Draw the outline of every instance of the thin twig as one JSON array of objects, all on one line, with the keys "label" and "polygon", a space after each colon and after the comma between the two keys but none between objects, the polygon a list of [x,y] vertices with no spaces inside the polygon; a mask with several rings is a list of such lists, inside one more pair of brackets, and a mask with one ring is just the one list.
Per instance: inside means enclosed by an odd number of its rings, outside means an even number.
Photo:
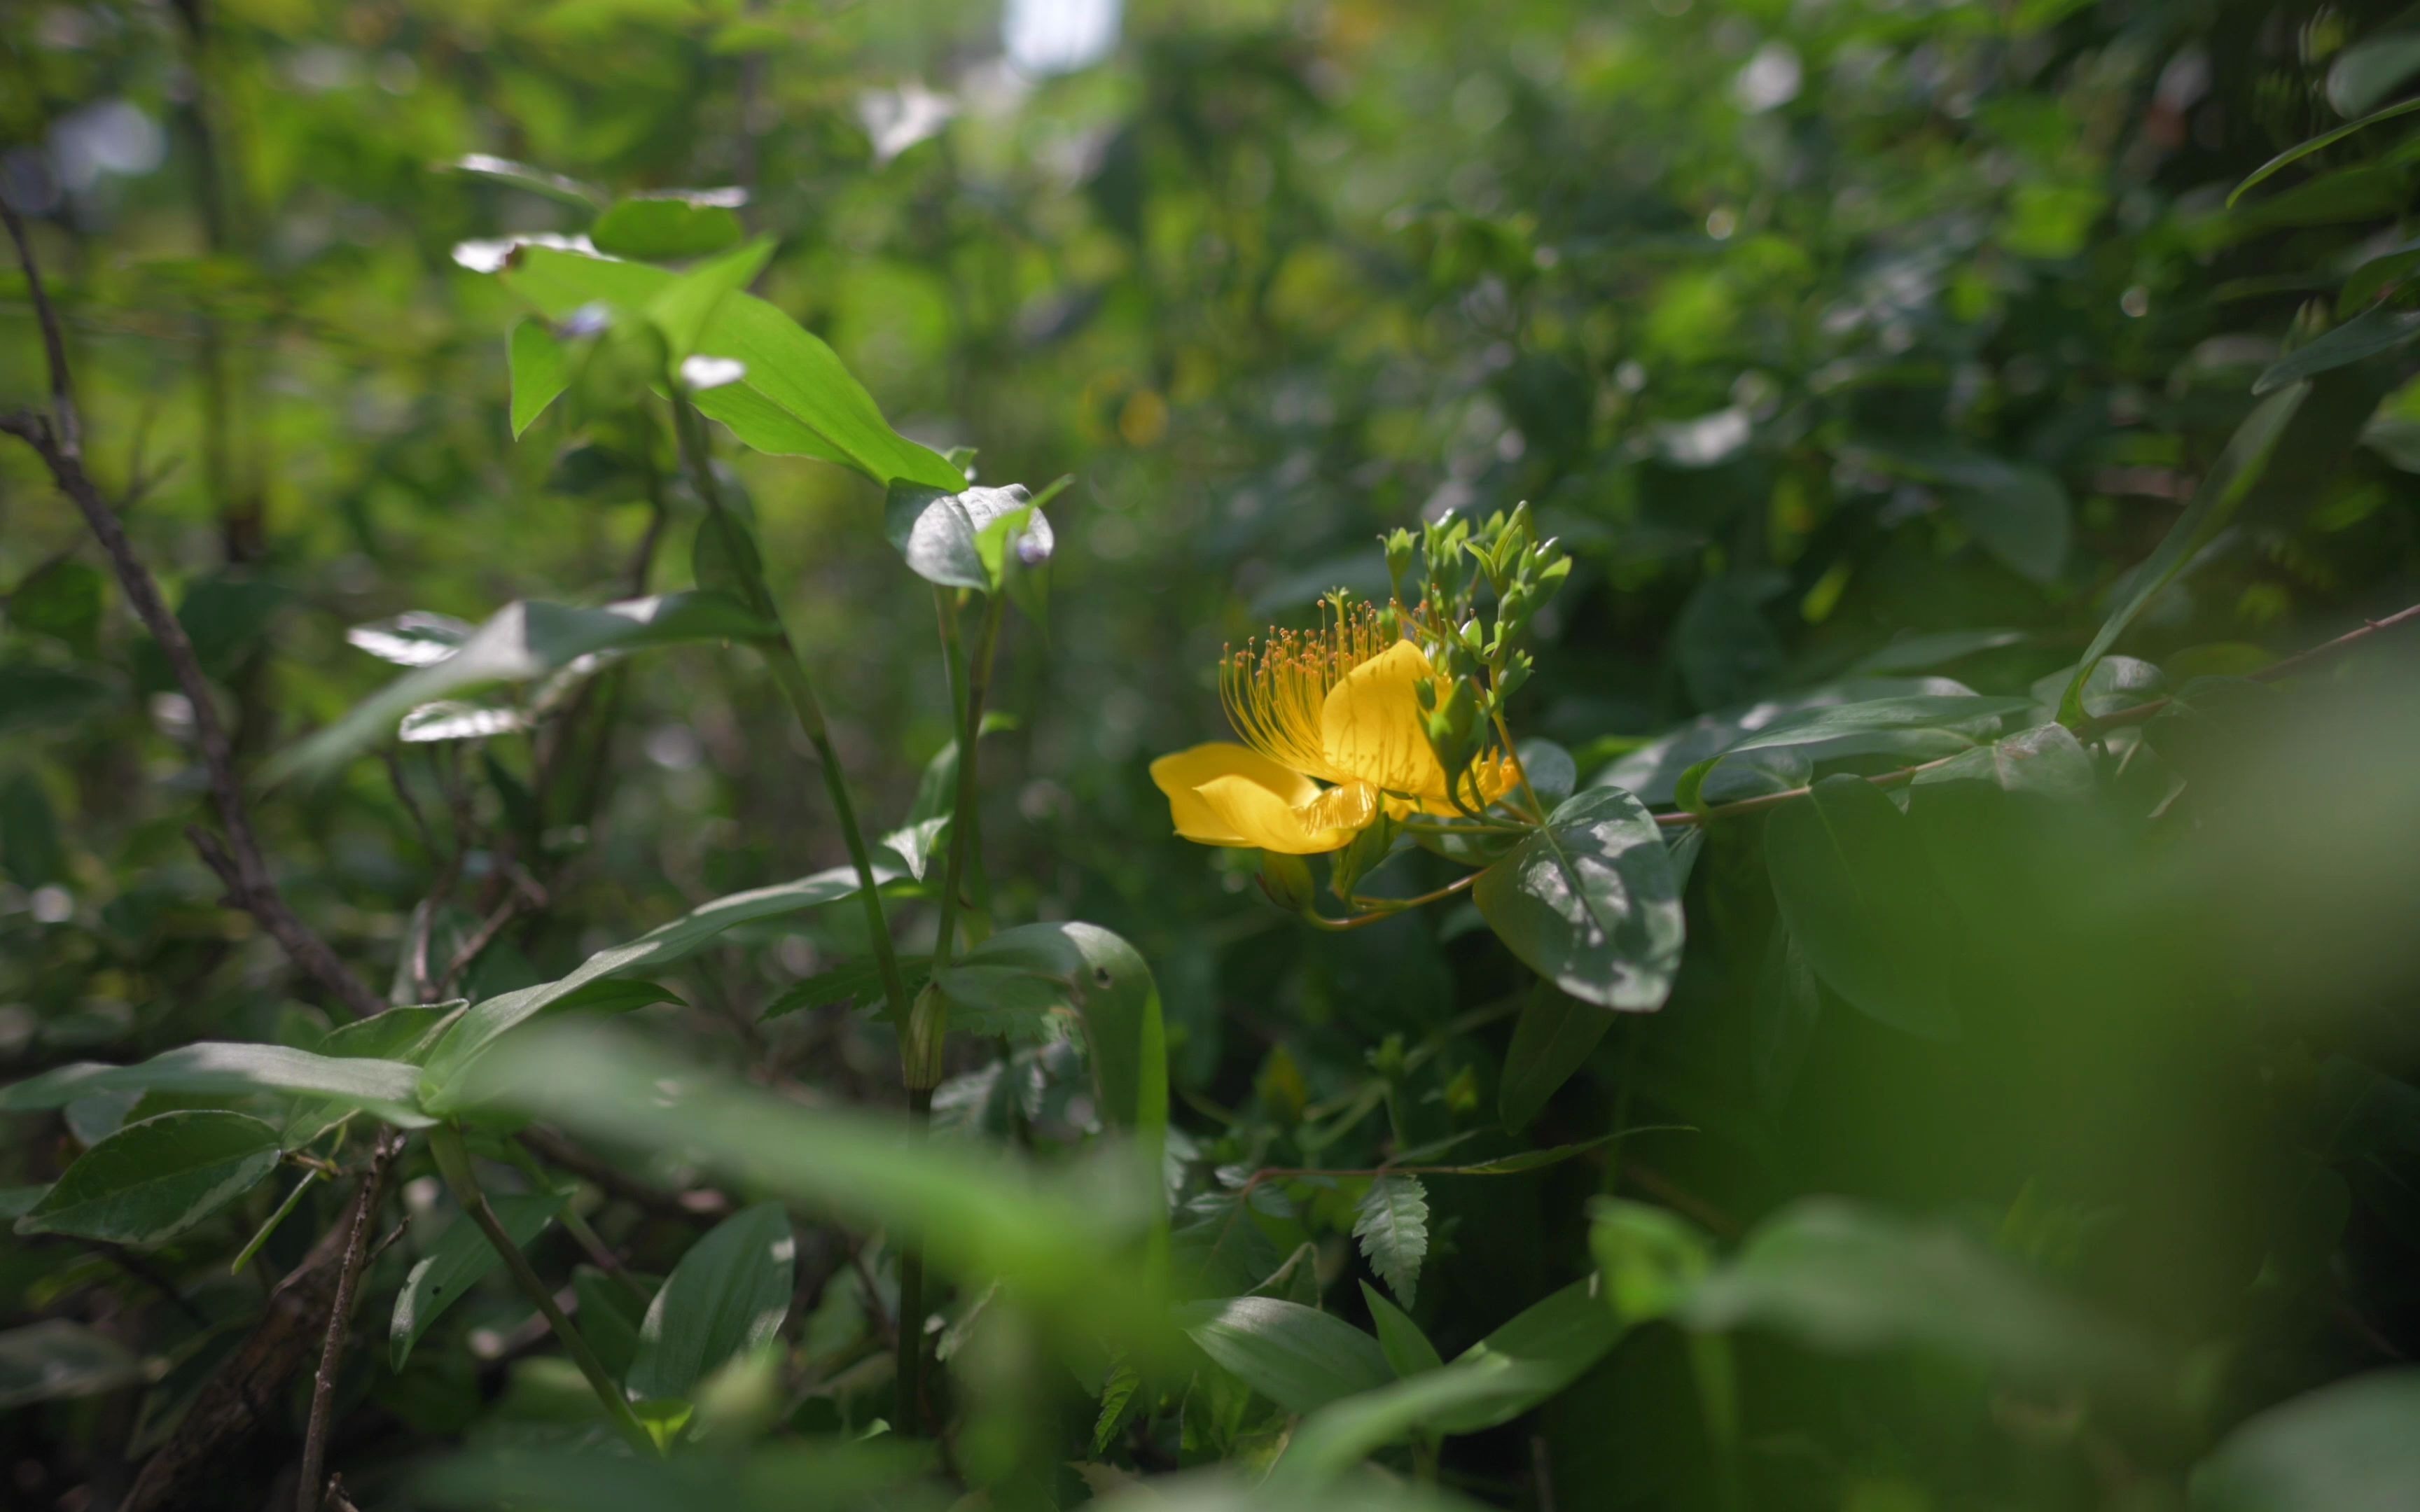
[{"label": "thin twig", "polygon": [[382,1191],[385,1167],[404,1147],[400,1132],[381,1131],[374,1147],[368,1169],[363,1175],[353,1206],[349,1239],[339,1266],[334,1294],[314,1388],[297,1491],[297,1512],[318,1512],[322,1498],[322,1480],[337,1375],[349,1332],[350,1317],[369,1237],[373,1209]]},{"label": "thin twig", "polygon": [[82,463],[82,423],[75,406],[62,328],[45,289],[24,226],[14,209],[0,202],[0,216],[15,246],[41,331],[51,376],[51,409],[47,415],[22,413],[0,417],[0,429],[20,437],[40,456],[59,489],[74,502],[107,555],[127,598],[165,657],[191,709],[194,735],[226,841],[225,849],[203,856],[226,884],[235,904],[250,914],[274,937],[291,961],[360,1018],[379,1013],[385,1005],[285,903],[263,857],[253,828],[242,786],[233,768],[233,752],[190,640],[126,535],[122,525]]}]

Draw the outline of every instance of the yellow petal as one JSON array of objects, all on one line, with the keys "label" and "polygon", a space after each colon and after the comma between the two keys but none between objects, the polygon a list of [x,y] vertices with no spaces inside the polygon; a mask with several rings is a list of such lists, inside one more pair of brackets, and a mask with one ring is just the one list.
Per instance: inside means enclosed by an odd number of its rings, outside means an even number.
[{"label": "yellow petal", "polygon": [[1427,796],[1444,802],[1445,776],[1427,740],[1416,688],[1437,678],[1432,662],[1415,643],[1401,640],[1381,655],[1351,671],[1327,695],[1321,714],[1322,741],[1326,761],[1341,774],[1391,793]]},{"label": "yellow petal", "polygon": [[1235,839],[1204,840],[1204,843],[1244,845],[1288,855],[1318,854],[1340,849],[1376,818],[1380,807],[1375,790],[1357,782],[1318,792],[1307,802],[1288,803],[1286,796],[1242,775],[1216,778],[1195,789],[1195,795],[1213,815],[1219,831]]},{"label": "yellow petal", "polygon": [[[1481,758],[1473,762],[1463,781],[1461,795],[1471,810],[1483,810],[1520,784],[1517,770],[1508,758]],[[1432,816],[1456,816],[1463,813],[1446,795],[1441,779],[1436,789],[1420,794],[1416,803],[1404,806]],[[1390,799],[1389,812],[1402,817]]]},{"label": "yellow petal", "polygon": [[1213,741],[1158,758],[1150,766],[1151,777],[1169,800],[1177,835],[1205,844],[1234,846],[1256,845],[1260,842],[1245,839],[1202,799],[1197,790],[1205,784],[1229,776],[1245,779],[1271,792],[1288,808],[1314,801],[1320,795],[1318,784],[1242,745]]}]

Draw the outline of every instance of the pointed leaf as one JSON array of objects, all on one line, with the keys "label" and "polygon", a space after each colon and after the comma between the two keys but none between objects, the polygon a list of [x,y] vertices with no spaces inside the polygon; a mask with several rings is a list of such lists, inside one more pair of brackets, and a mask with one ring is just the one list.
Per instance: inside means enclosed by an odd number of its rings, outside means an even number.
[{"label": "pointed leaf", "polygon": [[[430,1326],[503,1261],[480,1227],[466,1214],[459,1214],[411,1269],[397,1295],[390,1322],[390,1367],[400,1371],[415,1345]],[[561,1192],[492,1196],[489,1201],[498,1222],[517,1247],[526,1250],[564,1209],[567,1194]]]},{"label": "pointed leaf", "polygon": [[1682,953],[1685,930],[1679,890],[1660,828],[1632,795],[1615,788],[1591,788],[1563,803],[1504,859],[1482,872],[1472,892],[1479,911],[1513,954],[1560,990],[1587,1003],[1625,1011],[1653,1011],[1668,999]]},{"label": "pointed leaf", "polygon": [[426,1127],[431,1120],[417,1106],[417,1068],[383,1059],[330,1057],[277,1045],[205,1041],[172,1050],[133,1066],[119,1067],[91,1062],[75,1063],[0,1089],[0,1113],[60,1107],[78,1098],[101,1092],[147,1091],[204,1095],[264,1093],[314,1095],[372,1112],[402,1127]]},{"label": "pointed leaf", "polygon": [[1176,1310],[1179,1325],[1202,1351],[1254,1390],[1290,1412],[1310,1412],[1337,1400],[1388,1384],[1394,1376],[1376,1340],[1340,1319],[1304,1305],[1266,1297],[1250,1296],[1185,1304]]},{"label": "pointed leaf", "polygon": [[232,1112],[194,1110],[165,1113],[127,1125],[84,1152],[16,1226],[19,1233],[59,1233],[141,1247],[160,1243],[188,1229],[256,1186],[274,1169],[282,1157],[278,1130],[261,1119]]},{"label": "pointed leaf", "polygon": [[776,1336],[791,1300],[796,1242],[786,1210],[778,1201],[754,1204],[722,1222],[687,1252],[658,1292],[644,1319],[628,1377],[629,1391],[643,1398],[681,1398],[733,1355],[765,1346]]}]

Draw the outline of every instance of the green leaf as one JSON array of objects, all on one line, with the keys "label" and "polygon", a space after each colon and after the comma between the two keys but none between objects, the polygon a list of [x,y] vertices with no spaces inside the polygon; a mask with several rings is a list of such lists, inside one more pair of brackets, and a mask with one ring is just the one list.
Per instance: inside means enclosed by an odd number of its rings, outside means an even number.
[{"label": "green leaf", "polygon": [[2259,1413],[2239,1427],[2193,1473],[2190,1485],[2191,1512],[2402,1512],[2420,1504],[2420,1369],[2407,1366],[2376,1370],[2299,1396]]},{"label": "green leaf", "polygon": [[1691,1328],[1724,1330],[1751,1326],[1776,1330],[1821,1352],[1854,1353],[1914,1347],[1957,1356],[2040,1385],[2102,1383],[2156,1393],[2167,1378],[2152,1346],[2122,1322],[2082,1310],[2010,1262],[1946,1224],[1910,1222],[1838,1199],[1807,1197],[1761,1224],[1734,1259],[1712,1272],[1680,1304],[1676,1315]]},{"label": "green leaf", "polygon": [[1112,1367],[1105,1379],[1092,1440],[1094,1455],[1103,1455],[1140,1405],[1140,1388],[1142,1382],[1141,1375],[1132,1365],[1122,1362]]},{"label": "green leaf", "polygon": [[137,1065],[123,1067],[81,1061],[0,1089],[0,1113],[49,1109],[99,1092],[148,1091],[206,1096],[259,1093],[318,1096],[373,1113],[403,1128],[426,1127],[431,1121],[417,1104],[417,1068],[388,1060],[325,1057],[279,1045],[206,1041],[171,1050]]},{"label": "green leaf", "polygon": [[777,1335],[791,1301],[796,1243],[786,1211],[778,1201],[753,1205],[723,1221],[684,1254],[644,1315],[628,1379],[629,1391],[644,1398],[687,1397],[699,1382],[735,1354],[768,1344]]},{"label": "green leaf", "polygon": [[625,1148],[676,1148],[706,1170],[865,1227],[921,1236],[933,1267],[981,1286],[997,1280],[1035,1314],[1084,1331],[1123,1331],[1147,1345],[1165,1316],[1134,1256],[1160,1210],[1156,1167],[1126,1157],[1050,1180],[1001,1155],[955,1142],[903,1143],[895,1119],[872,1112],[799,1106],[763,1090],[671,1061],[663,1049],[619,1042],[592,1026],[569,1023],[535,1026],[495,1048],[461,1099],[546,1119],[574,1134]]},{"label": "green leaf", "polygon": [[1278,1494],[1318,1488],[1325,1494],[1330,1482],[1385,1445],[1401,1441],[1436,1421],[1494,1414],[1508,1401],[1534,1402],[1554,1395],[1563,1385],[1548,1365],[1491,1355],[1393,1381],[1327,1405],[1306,1418],[1290,1436],[1266,1485]]},{"label": "green leaf", "polygon": [[0,785],[0,863],[10,879],[29,890],[64,877],[67,863],[54,815],[44,784],[31,773],[19,772]]},{"label": "green leaf", "polygon": [[54,668],[24,664],[0,665],[0,735],[23,731],[58,733],[110,700],[109,686],[85,674]]},{"label": "green leaf", "polygon": [[1114,1127],[1135,1134],[1156,1157],[1166,1137],[1169,1111],[1167,1052],[1161,1003],[1151,971],[1138,951],[1114,933],[1085,922],[1045,922],[1011,928],[969,949],[960,959],[961,966],[1024,972],[1074,1010],[1083,1025],[1103,1117]]},{"label": "green leaf", "polygon": [[1822,1011],[1822,993],[1805,957],[1786,925],[1777,922],[1772,932],[1750,1007],[1748,1029],[1749,1068],[1757,1094],[1777,1108],[1785,1104],[1810,1045]]},{"label": "green leaf", "polygon": [[662,333],[672,361],[677,364],[694,352],[710,321],[730,296],[743,290],[761,272],[775,248],[771,238],[759,238],[679,277],[650,301],[645,313]]},{"label": "green leaf", "polygon": [[1743,574],[1707,579],[1691,594],[1672,625],[1671,639],[1674,657],[1692,703],[1705,710],[1743,702],[1761,696],[1778,681],[1785,658],[1783,647],[1759,607],[1780,589],[1777,574]]},{"label": "green leaf", "polygon": [[[835,1003],[879,1001],[883,991],[879,963],[869,958],[838,965],[792,984],[767,1005],[760,1018],[768,1019]],[[923,955],[902,955],[896,959],[912,995],[929,976],[932,957]]]},{"label": "green leaf", "polygon": [[1582,1067],[1614,1022],[1608,1012],[1540,982],[1525,1003],[1507,1050],[1499,1085],[1499,1116],[1506,1129],[1517,1132],[1528,1126],[1562,1085]]},{"label": "green leaf", "polygon": [[1399,1379],[1439,1368],[1443,1362],[1434,1345],[1417,1325],[1402,1309],[1365,1281],[1358,1285],[1371,1314],[1382,1351]]},{"label": "green leaf", "polygon": [[997,526],[1021,532],[1015,549],[1048,558],[1056,544],[1047,517],[1032,506],[1032,498],[1025,486],[974,487],[954,492],[901,480],[891,485],[885,506],[885,532],[912,571],[931,583],[991,593],[1001,587],[999,550],[987,564],[980,537]]},{"label": "green leaf", "polygon": [[1516,956],[1560,990],[1587,1003],[1625,1011],[1653,1011],[1666,1001],[1681,959],[1685,933],[1681,899],[1660,828],[1634,796],[1618,789],[1594,787],[1564,802],[1507,856],[1481,874],[1472,892],[1480,913]]},{"label": "green leaf", "polygon": [[526,1512],[689,1512],[706,1507],[730,1512],[862,1512],[874,1508],[939,1512],[953,1501],[919,1478],[927,1476],[935,1458],[933,1445],[876,1427],[861,1438],[830,1437],[780,1442],[759,1446],[744,1458],[706,1452],[640,1458],[613,1447],[564,1447],[557,1441],[502,1442],[438,1461],[409,1479],[410,1505],[488,1512],[505,1507]]},{"label": "green leaf", "polygon": [[[746,369],[743,379],[695,395],[698,409],[729,426],[746,445],[775,455],[802,455],[853,468],[883,487],[897,478],[954,493],[965,486],[965,478],[938,455],[892,432],[871,397],[827,346],[778,309],[752,295],[735,293],[719,304],[697,341],[698,353],[738,361]],[[629,311],[644,311],[677,276],[659,269],[542,247],[519,248],[503,275],[505,284],[550,318],[561,320],[584,304],[600,301]]]},{"label": "green leaf", "polygon": [[346,639],[350,645],[391,663],[410,667],[427,667],[453,656],[479,628],[466,621],[417,609],[386,620],[364,623],[348,629]]},{"label": "green leaf", "polygon": [[1507,1423],[1564,1390],[1611,1350],[1625,1330],[1606,1305],[1600,1278],[1592,1275],[1561,1288],[1523,1311],[1443,1367],[1440,1374],[1498,1372],[1488,1377],[1494,1388],[1459,1404],[1433,1409],[1421,1421],[1421,1427],[1445,1435],[1477,1432]]},{"label": "green leaf", "polygon": [[589,230],[590,241],[604,255],[647,261],[680,261],[719,252],[740,241],[745,232],[727,194],[688,194],[677,193],[638,195],[618,200],[599,215]]},{"label": "green leaf", "polygon": [[2373,125],[2420,110],[2420,97],[2386,107],[2302,142],[2272,158],[2241,181],[2229,194],[2226,204],[2230,208],[2250,190],[2298,161]]},{"label": "green leaf", "polygon": [[2029,638],[2024,631],[2012,629],[1980,629],[1975,630],[1908,634],[1903,633],[1861,659],[1853,671],[1861,675],[1920,671],[1943,666],[1979,653],[2024,643]]},{"label": "green leaf", "polygon": [[276,1167],[282,1156],[278,1130],[261,1119],[223,1110],[168,1112],[127,1125],[83,1153],[15,1227],[21,1233],[58,1233],[141,1247],[161,1243],[188,1229],[256,1186]]},{"label": "green leaf", "polygon": [[1960,781],[1987,781],[2011,792],[2030,792],[2055,798],[2071,799],[2088,796],[2098,784],[2091,758],[2069,728],[2053,722],[2021,731],[1951,758],[1918,774],[1913,780],[1916,787]]},{"label": "green leaf", "polygon": [[1388,1384],[1394,1376],[1376,1340],[1333,1316],[1302,1305],[1267,1297],[1247,1296],[1185,1304],[1175,1309],[1179,1326],[1210,1359],[1287,1412],[1306,1414],[1332,1402]]},{"label": "green leaf", "polygon": [[1959,1032],[1954,949],[1955,923],[1904,816],[1881,789],[1859,778],[1842,775],[1820,782],[1806,799],[1777,808],[1766,826],[1766,858],[1775,897],[1787,928],[1816,975],[1854,1007],[1904,1032],[1937,1040],[1955,1039]]},{"label": "green leaf", "polygon": [[636,1296],[615,1277],[594,1266],[582,1265],[574,1270],[573,1286],[579,1305],[578,1326],[612,1376],[618,1381],[626,1377],[636,1353],[640,1328],[650,1299],[644,1294]]},{"label": "green leaf", "polygon": [[142,1362],[114,1340],[83,1324],[64,1319],[51,1319],[0,1333],[0,1411],[12,1411],[42,1401],[98,1395],[145,1379]]},{"label": "green leaf", "polygon": [[1429,1209],[1425,1188],[1417,1177],[1389,1173],[1375,1177],[1357,1206],[1354,1234],[1373,1270],[1407,1306],[1414,1303],[1419,1272],[1429,1247]]},{"label": "green leaf", "polygon": [[[1703,812],[1703,788],[1717,765],[1747,752],[1806,747],[1824,747],[1828,754],[1866,753],[1887,749],[1938,757],[1975,745],[1978,732],[1990,733],[2000,716],[2028,710],[2031,702],[2024,698],[1921,693],[1805,708],[1745,733],[1718,753],[1697,762],[1682,774],[1674,787],[1675,803],[1681,808]],[[1921,738],[1873,741],[1875,735]]]},{"label": "green leaf", "polygon": [[2420,337],[2420,313],[2399,313],[2381,307],[2366,310],[2304,345],[2265,369],[2253,383],[2252,393],[2259,395],[2382,353]]},{"label": "green leaf", "polygon": [[[729,895],[710,902],[628,943],[595,953],[567,977],[499,995],[474,1005],[453,1027],[430,1056],[422,1091],[432,1111],[444,1112],[460,1105],[458,1083],[464,1071],[502,1037],[550,1010],[565,1011],[590,1005],[616,1012],[664,999],[663,990],[649,983],[611,983],[606,980],[676,962],[738,924],[817,907],[855,895],[858,888],[855,869],[842,866],[780,885]],[[876,866],[876,884],[897,879],[897,872]]]},{"label": "green leaf", "polygon": [[6,599],[6,612],[11,625],[19,629],[54,638],[87,656],[96,647],[106,583],[100,570],[75,560],[59,560],[21,580]]},{"label": "green leaf", "polygon": [[2404,241],[2365,261],[2347,279],[2337,298],[2335,312],[2338,319],[2345,319],[2375,302],[2389,287],[2404,282],[2415,268],[2420,268],[2420,238]]},{"label": "green leaf", "polygon": [[467,688],[508,682],[526,682],[572,666],[575,662],[657,646],[705,641],[764,640],[779,631],[734,598],[708,592],[690,592],[630,600],[589,609],[536,601],[515,602],[488,621],[453,656],[408,674],[359,704],[334,724],[285,751],[271,763],[264,779],[272,782],[298,775],[322,773],[387,736],[396,720],[413,709]]},{"label": "green leaf", "polygon": [[2081,698],[2086,681],[2098,662],[2142,609],[2228,520],[2260,479],[2288,424],[2310,392],[2308,383],[2294,383],[2262,398],[2239,427],[2217,461],[2203,478],[2191,501],[2150,557],[2129,576],[2119,603],[2103,623],[2075,668],[2058,710],[2058,720],[2074,728],[2086,722]]},{"label": "green leaf", "polygon": [[[467,1214],[458,1214],[427,1253],[413,1265],[396,1297],[390,1323],[390,1367],[400,1371],[419,1340],[441,1317],[502,1263],[502,1258],[477,1223]],[[526,1250],[562,1211],[568,1196],[565,1192],[490,1196],[488,1202],[498,1222],[517,1247]]]},{"label": "green leaf", "polygon": [[592,208],[606,203],[602,192],[581,181],[531,165],[483,153],[467,154],[441,166],[455,172],[488,178],[579,206]]},{"label": "green leaf", "polygon": [[2392,30],[2368,38],[2340,53],[2330,69],[2324,87],[2329,103],[2341,116],[2358,117],[2374,109],[2397,87],[2420,69],[2420,34],[2408,30]]},{"label": "green leaf", "polygon": [[513,437],[518,440],[570,385],[570,370],[561,345],[544,322],[525,318],[514,325],[507,342],[510,419]]},{"label": "green leaf", "polygon": [[1590,1248],[1601,1269],[1609,1314],[1626,1328],[1668,1317],[1688,1299],[1714,1263],[1713,1243],[1695,1224],[1668,1209],[1619,1199],[1599,1199],[1591,1207]]},{"label": "green leaf", "polygon": [[1874,448],[1874,455],[1893,471],[1940,487],[1945,503],[1985,548],[2017,572],[2037,582],[2054,582],[2065,562],[2071,539],[2071,507],[2066,491],[2055,475],[2043,470],[1947,442],[1892,442]]}]

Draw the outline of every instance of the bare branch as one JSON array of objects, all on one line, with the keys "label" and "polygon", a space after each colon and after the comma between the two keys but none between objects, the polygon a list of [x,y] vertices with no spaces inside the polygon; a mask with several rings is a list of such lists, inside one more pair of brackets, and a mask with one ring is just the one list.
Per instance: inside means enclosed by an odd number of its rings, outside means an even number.
[{"label": "bare branch", "polygon": [[285,903],[271,874],[254,832],[241,783],[233,767],[233,751],[189,637],[165,604],[155,580],[134,551],[119,519],[82,463],[81,433],[60,322],[42,283],[22,222],[14,210],[0,201],[0,212],[24,270],[51,369],[52,413],[0,416],[0,428],[25,440],[42,459],[58,488],[74,502],[100,543],[131,605],[163,654],[191,709],[195,737],[226,843],[191,830],[206,862],[226,882],[231,901],[255,918],[298,966],[358,1016],[375,1015],[386,1006]]},{"label": "bare branch", "polygon": [[341,1259],[313,1394],[297,1492],[297,1512],[319,1512],[324,1494],[322,1479],[337,1375],[349,1332],[355,1295],[368,1245],[374,1208],[383,1190],[386,1166],[403,1148],[404,1138],[398,1132],[380,1130],[353,1206],[346,1247]]}]

